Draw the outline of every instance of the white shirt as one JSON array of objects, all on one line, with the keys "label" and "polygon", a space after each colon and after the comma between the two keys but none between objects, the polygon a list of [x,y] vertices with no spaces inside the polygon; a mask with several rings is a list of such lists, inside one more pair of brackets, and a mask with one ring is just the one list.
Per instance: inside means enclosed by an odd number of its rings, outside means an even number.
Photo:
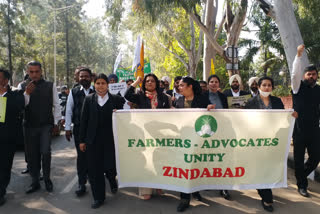
[{"label": "white shirt", "polygon": [[[74,105],[74,101],[72,93],[72,91],[71,91],[68,96],[66,107],[65,120],[65,130],[67,131],[71,130],[72,118]],[[79,89],[84,91],[86,97],[89,94],[90,90],[94,90],[93,86],[91,86],[87,89],[85,89],[82,85]]]},{"label": "white shirt", "polygon": [[98,96],[98,103],[100,107],[101,105],[101,107],[107,102],[109,98],[108,93],[103,97],[101,97],[101,96],[97,94]]},{"label": "white shirt", "polygon": [[176,93],[176,88],[174,88],[173,91],[173,96],[177,99],[180,97],[184,96],[182,95],[177,92]]},{"label": "white shirt", "polygon": [[300,57],[296,56],[293,63],[293,67],[291,75],[291,84],[292,90],[294,94],[297,94],[300,88],[301,80],[303,80],[304,72],[303,73],[302,62],[302,57]]},{"label": "white shirt", "polygon": [[254,93],[251,89],[250,91],[252,96],[254,97],[258,95],[260,93],[256,92],[258,93]]},{"label": "white shirt", "polygon": [[238,92],[234,92],[231,88],[231,91],[233,95],[233,97],[239,97],[240,95],[240,89]]},{"label": "white shirt", "polygon": [[[53,96],[53,110],[54,124],[57,125],[59,121],[60,121],[62,117],[61,112],[61,106],[60,106],[58,94],[57,89],[55,84],[53,84],[52,92]],[[25,104],[26,107],[29,103],[30,99],[30,95],[26,94],[26,92],[24,92]],[[18,89],[21,90],[21,88],[22,90],[21,83],[18,85]]]}]

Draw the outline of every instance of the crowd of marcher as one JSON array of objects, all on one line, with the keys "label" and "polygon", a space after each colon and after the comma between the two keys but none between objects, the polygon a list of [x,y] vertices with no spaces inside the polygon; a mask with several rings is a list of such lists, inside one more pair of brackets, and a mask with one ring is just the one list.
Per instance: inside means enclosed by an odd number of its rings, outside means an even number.
[{"label": "crowd of marcher", "polygon": [[[107,178],[112,193],[116,194],[118,190],[114,140],[112,125],[112,115],[115,110],[123,109],[125,102],[129,105],[131,109],[203,108],[208,110],[229,108],[228,97],[251,96],[242,108],[249,109],[285,109],[281,99],[271,95],[274,85],[273,79],[269,77],[251,77],[248,82],[250,92],[242,91],[243,85],[240,75],[236,74],[230,77],[229,82],[231,88],[222,92],[220,85],[220,77],[212,74],[206,81],[199,81],[187,76],[178,76],[174,78],[174,88],[170,90],[171,79],[165,76],[160,81],[155,74],[148,74],[135,80],[127,80],[127,89],[124,97],[112,94],[108,90],[108,85],[118,82],[118,77],[112,73],[108,78],[105,74],[93,74],[88,67],[77,67],[75,71],[75,79],[76,83],[70,91],[65,86],[59,95],[55,84],[43,78],[41,63],[32,60],[26,66],[27,76],[24,81],[19,84],[15,91],[9,85],[10,73],[6,70],[0,68],[0,97],[5,104],[5,120],[0,123],[0,207],[6,202],[5,196],[11,173],[16,144],[19,138],[16,132],[23,127],[27,168],[21,173],[30,173],[32,180],[31,184],[26,190],[26,194],[30,194],[40,189],[40,179],[43,179],[47,191],[52,192],[54,188],[53,183],[50,178],[51,160],[51,138],[52,132],[57,130],[59,124],[65,124],[65,136],[67,141],[74,139],[77,156],[76,164],[78,179],[78,187],[75,193],[78,198],[87,193],[88,180],[90,185],[93,198],[92,208],[98,208],[105,202],[105,178]],[[320,87],[316,83],[318,76],[317,68],[313,65],[303,68],[301,64],[301,57],[304,51],[304,46],[300,45],[297,49],[297,55],[294,61],[291,77],[294,114],[296,119],[293,137],[295,169],[298,191],[304,198],[309,196],[307,189],[308,183],[307,177],[318,165],[320,158],[320,132],[319,128],[320,108]],[[271,189],[258,189],[262,206],[266,211],[273,212],[273,197]],[[198,200],[203,200],[199,191],[191,194],[180,193],[180,202],[177,208],[177,212],[182,212],[189,207],[191,196]],[[154,191],[163,195],[162,189],[139,188],[139,194],[142,200],[150,200]],[[221,196],[228,200],[231,196],[228,190],[220,190]],[[304,157],[306,148],[309,156],[308,160],[304,163]]]}]

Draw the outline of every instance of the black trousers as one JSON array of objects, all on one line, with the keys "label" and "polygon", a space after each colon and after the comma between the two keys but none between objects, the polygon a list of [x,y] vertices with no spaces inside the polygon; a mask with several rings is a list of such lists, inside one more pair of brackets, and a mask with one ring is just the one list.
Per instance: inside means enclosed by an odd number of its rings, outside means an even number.
[{"label": "black trousers", "polygon": [[0,197],[4,196],[6,193],[6,189],[10,181],[11,176],[11,172],[14,155],[16,147],[15,142],[1,142],[0,147]]},{"label": "black trousers", "polygon": [[42,165],[44,181],[50,179],[51,157],[51,139],[52,125],[46,125],[38,128],[29,128],[29,127],[25,129],[27,149],[27,155],[29,168],[33,183],[38,183],[40,174],[41,165]]},{"label": "black trousers", "polygon": [[24,147],[25,161],[27,164],[27,169],[30,170],[28,162],[27,152],[27,148],[28,144],[25,142],[27,142],[26,135],[26,131],[24,126],[23,128],[23,133]]},{"label": "black trousers", "polygon": [[84,152],[80,151],[80,146],[79,148],[80,140],[80,126],[74,126],[73,131],[75,145],[77,153],[77,167],[78,181],[79,185],[84,185],[87,183],[88,173],[88,165],[87,156],[87,152]]},{"label": "black trousers", "polygon": [[272,190],[270,189],[257,189],[258,193],[264,202],[269,203],[273,203],[273,197]]},{"label": "black trousers", "polygon": [[109,180],[110,184],[115,184],[116,182],[115,177],[116,179],[116,168],[108,169],[105,168],[105,158],[106,153],[105,148],[104,141],[97,141],[91,145],[87,145],[88,168],[89,180],[94,200],[101,200],[101,201],[105,200],[105,175],[108,180]]},{"label": "black trousers", "polygon": [[[310,128],[302,130],[295,130],[293,138],[294,148],[294,154],[295,172],[295,176],[297,180],[297,186],[300,188],[308,188],[308,182],[307,177],[312,171],[316,169],[319,163],[320,159],[320,131],[319,127],[315,128]],[[308,153],[309,159],[304,163],[305,158],[305,154],[306,148]]]},{"label": "black trousers", "polygon": [[200,192],[195,192],[191,194],[187,193],[180,192],[180,196],[181,200],[188,202],[190,202],[191,196],[192,195],[200,194]]}]

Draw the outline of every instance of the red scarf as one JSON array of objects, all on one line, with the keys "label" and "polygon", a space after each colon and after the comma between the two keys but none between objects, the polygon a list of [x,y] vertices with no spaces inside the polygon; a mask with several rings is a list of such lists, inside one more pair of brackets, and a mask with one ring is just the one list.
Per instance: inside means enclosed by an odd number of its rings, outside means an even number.
[{"label": "red scarf", "polygon": [[152,92],[150,92],[146,91],[145,93],[146,97],[150,99],[151,104],[151,108],[154,109],[156,109],[158,105],[157,97],[157,93],[156,91]]}]

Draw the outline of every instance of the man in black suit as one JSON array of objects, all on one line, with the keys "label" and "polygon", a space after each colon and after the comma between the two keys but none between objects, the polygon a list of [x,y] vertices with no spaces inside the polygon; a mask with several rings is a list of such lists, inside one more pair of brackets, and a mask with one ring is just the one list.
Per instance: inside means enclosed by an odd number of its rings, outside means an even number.
[{"label": "man in black suit", "polygon": [[71,125],[72,122],[74,124],[73,129],[74,141],[77,152],[77,164],[78,184],[79,184],[78,188],[75,192],[78,197],[83,196],[86,192],[86,188],[85,184],[87,183],[88,172],[87,161],[86,153],[80,151],[79,145],[81,140],[79,139],[80,135],[79,131],[80,127],[80,121],[81,111],[84,100],[87,95],[93,93],[95,89],[91,85],[91,81],[92,73],[89,68],[81,68],[79,71],[79,81],[80,85],[72,89],[68,97],[66,110],[65,123],[66,138],[69,142],[72,138]]},{"label": "man in black suit", "polygon": [[[293,135],[295,169],[295,176],[297,180],[298,192],[305,197],[309,197],[308,189],[308,180],[307,178],[310,173],[316,169],[320,161],[320,130],[319,126],[320,112],[320,86],[316,83],[319,76],[318,71],[315,65],[310,65],[306,67],[303,66],[303,57],[305,46],[300,44],[297,49],[297,54],[293,63],[293,67],[291,75],[291,82],[293,102],[293,108],[298,113],[298,117],[296,120]],[[308,151],[308,158],[305,163],[305,152]]]},{"label": "man in black suit", "polygon": [[18,135],[16,133],[20,125],[19,117],[24,107],[25,103],[23,94],[16,91],[11,91],[8,82],[10,78],[10,75],[8,71],[0,69],[0,95],[1,103],[3,103],[0,107],[1,111],[5,107],[5,114],[0,116],[0,131],[1,135],[0,139],[0,207],[7,201],[5,199],[6,189],[10,181],[11,171],[15,150]]},{"label": "man in black suit", "polygon": [[223,92],[225,96],[230,97],[236,97],[250,94],[249,92],[240,90],[241,82],[242,84],[241,78],[238,74],[234,74],[236,75],[231,76],[229,80],[229,83],[231,87],[231,89],[228,89]]}]

